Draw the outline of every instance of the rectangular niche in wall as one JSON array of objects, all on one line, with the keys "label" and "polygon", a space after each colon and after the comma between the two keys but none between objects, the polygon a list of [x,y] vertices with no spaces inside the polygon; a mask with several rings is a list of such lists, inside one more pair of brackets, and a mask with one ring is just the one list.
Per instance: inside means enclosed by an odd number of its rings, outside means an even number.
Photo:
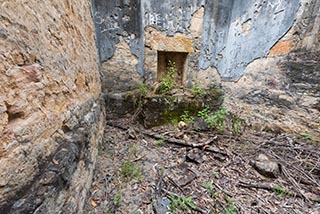
[{"label": "rectangular niche in wall", "polygon": [[168,69],[169,62],[170,60],[175,63],[176,72],[175,75],[175,83],[180,86],[183,86],[185,72],[186,68],[186,64],[188,53],[184,52],[172,52],[158,51],[158,56],[157,75],[157,81],[159,81],[162,79],[163,75],[167,73]]},{"label": "rectangular niche in wall", "polygon": [[152,49],[157,51],[157,81],[159,82],[167,71],[168,64],[170,60],[175,62],[176,70],[175,77],[175,81],[177,85],[183,86],[184,80],[187,70],[187,59],[188,53],[193,52],[192,44],[192,40],[190,38],[182,37],[170,37],[162,35],[157,34],[152,36],[151,43]]}]

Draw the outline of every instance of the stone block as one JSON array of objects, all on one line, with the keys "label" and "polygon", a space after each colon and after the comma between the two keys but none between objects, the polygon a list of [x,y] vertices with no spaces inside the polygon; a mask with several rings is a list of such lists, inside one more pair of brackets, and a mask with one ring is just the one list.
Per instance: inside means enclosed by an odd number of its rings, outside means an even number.
[{"label": "stone block", "polygon": [[192,45],[192,41],[190,38],[182,37],[169,37],[161,35],[153,35],[151,44],[152,48],[158,51],[173,52],[182,52],[189,53],[193,51]]}]

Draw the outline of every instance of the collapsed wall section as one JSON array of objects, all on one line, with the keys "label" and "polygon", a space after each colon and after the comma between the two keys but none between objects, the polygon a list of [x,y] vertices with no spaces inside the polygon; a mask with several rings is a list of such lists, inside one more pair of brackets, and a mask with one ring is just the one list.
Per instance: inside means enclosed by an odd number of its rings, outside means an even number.
[{"label": "collapsed wall section", "polygon": [[71,1],[61,0],[50,2],[32,0],[26,1],[18,1],[14,0],[1,2],[0,27],[0,146],[0,213],[32,213],[36,211],[40,213],[59,212],[63,207],[64,213],[81,213],[84,199],[90,184],[97,154],[97,145],[101,139],[104,123],[103,109],[100,104],[100,84],[98,66],[98,57],[95,44],[93,21],[90,12],[90,5],[88,1]]}]

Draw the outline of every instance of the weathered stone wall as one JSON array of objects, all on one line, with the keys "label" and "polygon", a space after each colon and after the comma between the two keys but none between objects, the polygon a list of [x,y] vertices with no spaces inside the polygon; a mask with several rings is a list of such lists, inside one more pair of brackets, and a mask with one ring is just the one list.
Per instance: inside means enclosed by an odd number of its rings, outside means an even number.
[{"label": "weathered stone wall", "polygon": [[240,111],[243,116],[248,119],[248,123],[258,130],[267,130],[279,132],[293,132],[298,134],[307,133],[311,133],[316,136],[320,136],[320,120],[319,116],[320,90],[319,86],[320,78],[320,62],[319,53],[320,47],[319,43],[320,33],[319,28],[320,6],[320,2],[315,0],[302,0],[294,23],[286,35],[273,46],[267,58],[258,59],[253,62],[245,69],[244,74],[240,80],[236,82],[224,82],[223,85],[227,93],[225,104],[235,111]]},{"label": "weathered stone wall", "polygon": [[[130,88],[139,87],[143,79],[148,85],[153,85],[159,78],[158,69],[166,65],[161,65],[158,51],[179,52],[187,55],[183,79],[185,86],[190,87],[198,80],[204,87],[221,84],[229,96],[233,101],[227,99],[225,104],[237,111],[242,110],[242,104],[247,109],[245,117],[253,116],[250,120],[269,127],[276,121],[278,127],[282,126],[286,131],[305,132],[317,130],[319,119],[317,118],[319,102],[318,75],[319,71],[317,54],[319,49],[319,31],[320,21],[319,14],[320,2],[316,0],[274,0],[270,1],[250,0],[219,0],[213,1],[191,0],[186,1],[178,0],[167,2],[140,0],[134,7],[138,12],[132,17],[126,12],[116,16],[109,15],[109,7],[96,8],[97,15],[96,20],[98,40],[102,43],[109,44],[113,40],[115,45],[120,39],[128,44],[126,55],[131,55],[137,59],[127,61],[119,59],[118,55],[111,55],[107,63],[118,66],[104,66],[102,70],[106,84],[116,77],[122,76],[116,85],[118,90],[128,90],[127,83],[128,77],[132,78]],[[127,25],[114,26],[120,33],[106,39],[100,35],[105,33],[99,21],[108,19],[115,16],[124,23],[135,21],[144,27],[132,24],[130,29]],[[181,37],[192,44],[190,50],[181,45]],[[112,3],[115,8],[122,2],[130,5],[137,1],[123,1],[119,0]],[[113,91],[103,83],[102,87],[104,92]],[[133,75],[134,71],[143,74],[143,78]],[[123,45],[119,45],[120,51],[124,52]],[[99,4],[100,0],[94,0],[95,4]]]},{"label": "weathered stone wall", "polygon": [[86,1],[71,1],[61,0],[48,2],[35,0],[23,1],[1,1],[0,9],[0,133],[0,213],[32,213],[36,210],[40,213],[59,213],[63,207],[64,213],[81,213],[84,198],[90,185],[92,173],[94,167],[98,143],[101,139],[103,127],[103,109],[99,106],[100,84],[98,68],[98,57],[95,43],[92,17],[90,11],[90,3]]},{"label": "weathered stone wall", "polygon": [[[164,2],[146,0],[134,1],[115,0],[106,2],[101,0],[93,0],[95,23],[97,27],[98,46],[101,61],[112,60],[118,60],[112,56],[121,37],[127,42],[133,55],[137,57],[136,72],[147,77],[154,76],[158,71],[150,68],[157,62],[150,63],[157,54],[157,46],[149,46],[146,41],[151,28],[170,37],[183,37],[191,39],[194,51],[190,52],[189,58],[186,68],[186,84],[189,85],[190,79],[198,77],[198,73],[210,73],[210,81],[215,75],[211,75],[213,67],[217,68],[222,79],[227,80],[238,80],[242,76],[247,65],[256,59],[267,56],[270,49],[290,28],[294,22],[299,5],[299,0],[276,0],[272,1],[244,0],[235,1],[231,0],[204,1],[200,0],[179,0]],[[103,69],[106,78],[121,71],[113,69]],[[127,68],[125,63],[122,68]]]}]

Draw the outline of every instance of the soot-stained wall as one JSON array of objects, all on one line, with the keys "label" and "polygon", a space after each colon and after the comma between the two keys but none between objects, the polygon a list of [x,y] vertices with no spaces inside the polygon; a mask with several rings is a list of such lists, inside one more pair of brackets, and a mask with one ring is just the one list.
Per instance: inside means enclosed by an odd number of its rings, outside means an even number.
[{"label": "soot-stained wall", "polygon": [[93,16],[96,28],[96,33],[98,50],[100,62],[106,61],[112,57],[114,53],[115,49],[115,45],[120,41],[118,36],[122,36],[130,44],[131,52],[139,58],[139,65],[137,66],[137,70],[142,76],[143,72],[142,70],[143,54],[143,25],[141,17],[141,0],[92,0],[92,4]]},{"label": "soot-stained wall", "polygon": [[222,79],[231,80],[238,80],[243,74],[245,67],[253,60],[267,55],[272,47],[290,28],[294,22],[299,5],[299,0],[215,0],[211,1],[199,0],[174,0],[165,2],[154,0],[92,0],[93,4],[93,12],[96,28],[100,61],[103,62],[109,59],[113,56],[115,50],[115,46],[119,41],[120,35],[130,46],[131,51],[138,59],[137,72],[142,75],[145,73],[144,68],[144,61],[145,57],[144,48],[144,27],[151,26],[163,32],[168,36],[172,36],[176,33],[181,33],[187,37],[192,37],[190,33],[190,24],[193,14],[203,6],[205,9],[201,39],[201,50],[197,61],[199,69],[206,69],[209,67],[216,67],[221,75]]},{"label": "soot-stained wall", "polygon": [[202,6],[205,4],[205,0],[175,0],[163,2],[164,1],[150,0],[142,0],[143,4],[142,5],[143,14],[144,14],[143,18],[144,22],[143,21],[144,26],[151,26],[156,28],[162,31],[166,32],[166,34],[171,36],[178,32],[189,34],[189,27],[191,18],[194,12],[198,10]]}]

